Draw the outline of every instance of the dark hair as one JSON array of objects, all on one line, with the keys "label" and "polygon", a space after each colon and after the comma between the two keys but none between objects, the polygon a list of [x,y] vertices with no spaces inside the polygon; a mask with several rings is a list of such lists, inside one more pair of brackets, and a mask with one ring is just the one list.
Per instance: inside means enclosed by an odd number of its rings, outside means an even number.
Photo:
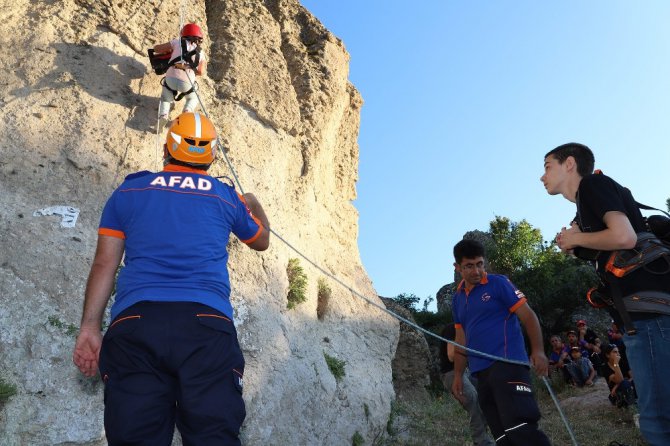
[{"label": "dark hair", "polygon": [[614,344],[609,344],[605,346],[604,346],[602,351],[604,356],[608,356],[614,349],[618,349],[618,346]]},{"label": "dark hair", "polygon": [[456,263],[460,264],[463,258],[468,258],[485,257],[485,249],[481,242],[471,239],[463,239],[454,246],[453,251],[454,256]]},{"label": "dark hair", "polygon": [[563,164],[566,159],[571,156],[575,159],[578,174],[583,177],[592,173],[593,173],[595,161],[593,153],[590,148],[582,144],[572,142],[556,147],[545,155],[545,159],[550,156],[552,156],[558,160],[559,164]]}]

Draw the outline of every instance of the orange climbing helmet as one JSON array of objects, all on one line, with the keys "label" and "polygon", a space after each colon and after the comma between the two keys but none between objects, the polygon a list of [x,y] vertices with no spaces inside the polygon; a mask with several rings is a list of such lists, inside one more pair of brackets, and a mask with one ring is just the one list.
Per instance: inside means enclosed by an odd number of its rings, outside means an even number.
[{"label": "orange climbing helmet", "polygon": [[217,146],[217,135],[215,127],[212,123],[205,115],[195,112],[186,112],[181,114],[174,120],[167,133],[166,144],[166,148],[168,153],[171,158],[195,167],[208,167],[214,160],[216,156]]},{"label": "orange climbing helmet", "polygon": [[201,39],[203,39],[203,33],[200,27],[197,25],[193,23],[189,23],[185,25],[184,25],[181,31],[181,37],[197,37]]}]

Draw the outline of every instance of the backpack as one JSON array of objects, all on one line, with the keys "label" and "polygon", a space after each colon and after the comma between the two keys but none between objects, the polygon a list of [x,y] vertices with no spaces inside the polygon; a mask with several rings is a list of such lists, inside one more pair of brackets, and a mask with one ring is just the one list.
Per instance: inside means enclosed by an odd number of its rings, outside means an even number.
[{"label": "backpack", "polygon": [[660,276],[667,277],[667,282],[670,287],[670,215],[664,211],[635,202],[640,209],[651,210],[656,210],[666,215],[654,215],[644,218],[646,231],[637,233],[637,242],[635,247],[631,249],[612,251],[605,265],[605,275],[601,278],[603,283],[600,287],[591,289],[587,294],[587,301],[596,308],[614,307],[621,319],[617,321],[629,335],[635,334],[636,329],[628,312],[636,312],[666,314],[670,314],[670,288],[639,290],[629,295],[622,295],[621,286],[636,272],[639,280],[640,274],[648,274],[644,277]]},{"label": "backpack", "polygon": [[148,49],[148,55],[152,69],[154,70],[155,74],[161,75],[166,73],[169,67],[172,66],[178,62],[182,62],[186,63],[194,70],[196,70],[200,62],[200,52],[198,48],[191,51],[187,51],[186,44],[186,39],[181,38],[181,52],[182,56],[178,56],[170,61],[171,54],[168,53],[156,55],[153,48]]}]

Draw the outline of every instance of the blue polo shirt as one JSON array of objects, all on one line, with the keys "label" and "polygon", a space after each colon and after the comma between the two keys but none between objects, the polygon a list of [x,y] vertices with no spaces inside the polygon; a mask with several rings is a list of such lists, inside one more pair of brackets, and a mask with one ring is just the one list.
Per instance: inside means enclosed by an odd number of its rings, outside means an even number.
[{"label": "blue polo shirt", "polygon": [[[479,351],[507,359],[528,362],[528,356],[525,349],[524,339],[519,319],[514,312],[527,301],[524,294],[513,285],[505,275],[486,274],[479,284],[467,292],[463,280],[459,285],[453,297],[452,308],[455,325],[464,330],[467,347]],[[469,367],[473,373],[487,369],[495,361],[467,351]]]},{"label": "blue polo shirt", "polygon": [[112,194],[104,207],[98,234],[125,239],[125,264],[118,276],[115,299],[111,311],[112,320],[123,310],[140,301],[185,301],[202,303],[222,312],[232,320],[233,312],[229,299],[230,287],[227,265],[228,255],[226,247],[231,232],[245,243],[251,243],[260,235],[262,228],[259,221],[251,215],[246,205],[232,186],[223,183],[199,170],[168,164],[162,172],[154,173],[145,171],[130,175]]}]

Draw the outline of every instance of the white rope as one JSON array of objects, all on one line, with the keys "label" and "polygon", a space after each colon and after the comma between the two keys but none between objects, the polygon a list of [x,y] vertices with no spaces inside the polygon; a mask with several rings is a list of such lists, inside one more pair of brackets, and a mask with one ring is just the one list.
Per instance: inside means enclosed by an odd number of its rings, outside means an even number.
[{"label": "white rope", "polygon": [[[431,336],[439,340],[453,345],[473,354],[484,357],[491,360],[526,366],[530,366],[529,362],[515,360],[501,357],[482,352],[459,344],[454,341],[444,338],[426,329],[369,299],[320,266],[296,248],[273,229],[269,228],[269,231],[297,254],[322,273],[355,295],[374,307],[379,309],[394,318],[410,326],[426,335]],[[542,377],[543,381],[548,389],[550,394],[567,429],[575,446],[579,446],[576,440],[568,422],[560,407],[559,403],[552,390],[549,382],[546,377]],[[223,156],[233,176],[241,194],[244,194],[244,190],[235,170],[222,145],[219,138],[217,138],[217,145]],[[187,73],[190,82],[202,110],[206,117],[211,120],[202,100],[196,88],[196,84]]]}]

